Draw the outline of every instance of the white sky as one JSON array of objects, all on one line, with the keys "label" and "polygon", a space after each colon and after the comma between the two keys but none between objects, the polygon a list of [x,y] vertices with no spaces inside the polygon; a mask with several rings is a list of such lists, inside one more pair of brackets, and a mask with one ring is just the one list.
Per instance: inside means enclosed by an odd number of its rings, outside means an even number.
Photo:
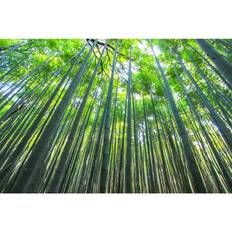
[{"label": "white sky", "polygon": [[[152,51],[149,45],[149,48],[144,42],[144,40],[141,44],[139,41],[138,46],[139,48],[144,51],[148,53],[148,54],[152,54]],[[157,56],[160,54],[161,54],[161,52],[158,46],[157,45],[153,45],[153,47],[154,51]]]}]

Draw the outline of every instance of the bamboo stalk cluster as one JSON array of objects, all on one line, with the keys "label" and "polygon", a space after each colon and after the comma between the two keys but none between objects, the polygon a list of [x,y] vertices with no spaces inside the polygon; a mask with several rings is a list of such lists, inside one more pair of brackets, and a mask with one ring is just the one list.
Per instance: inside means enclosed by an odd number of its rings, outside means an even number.
[{"label": "bamboo stalk cluster", "polygon": [[[178,41],[179,46],[186,48],[187,52],[180,50],[169,41],[160,41],[161,55],[157,55],[152,40],[146,41],[148,53],[144,54],[152,57],[148,69],[155,77],[155,82],[146,75],[150,84],[136,78],[137,73],[133,73],[135,65],[141,71],[139,57],[135,57],[136,45],[135,40],[127,47],[122,40],[107,41],[112,49],[109,54],[109,46],[96,40],[79,41],[80,46],[62,65],[54,63],[58,53],[49,52],[43,61],[33,63],[33,50],[37,45],[33,41],[18,44],[1,53],[0,88],[0,191],[22,193],[150,193],[223,193],[232,191],[231,152],[232,147],[231,124],[231,89],[232,67],[229,56],[223,55],[221,51],[230,54],[232,43],[228,40],[216,40],[216,49],[208,40],[196,40],[196,42]],[[154,89],[157,85],[161,86],[161,94],[157,94]],[[179,100],[175,91],[177,87],[179,96]],[[140,80],[140,90],[136,87]]]}]

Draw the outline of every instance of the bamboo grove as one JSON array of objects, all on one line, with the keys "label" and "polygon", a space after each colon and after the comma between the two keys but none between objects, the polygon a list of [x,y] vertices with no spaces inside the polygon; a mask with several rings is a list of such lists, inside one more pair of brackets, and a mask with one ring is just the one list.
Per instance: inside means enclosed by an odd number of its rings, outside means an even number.
[{"label": "bamboo grove", "polygon": [[8,40],[0,40],[0,192],[5,193],[227,193],[232,192],[232,149],[231,122],[232,52],[232,40],[225,39],[167,40],[113,39],[108,40],[86,39],[40,39]]}]

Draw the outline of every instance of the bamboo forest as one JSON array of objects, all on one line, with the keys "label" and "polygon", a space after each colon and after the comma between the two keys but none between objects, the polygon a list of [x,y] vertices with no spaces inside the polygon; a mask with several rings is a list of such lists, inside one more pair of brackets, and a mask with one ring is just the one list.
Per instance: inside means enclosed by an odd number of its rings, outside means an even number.
[{"label": "bamboo forest", "polygon": [[228,39],[0,39],[0,193],[232,193],[232,188],[232,106],[231,90],[232,86],[232,40]]}]

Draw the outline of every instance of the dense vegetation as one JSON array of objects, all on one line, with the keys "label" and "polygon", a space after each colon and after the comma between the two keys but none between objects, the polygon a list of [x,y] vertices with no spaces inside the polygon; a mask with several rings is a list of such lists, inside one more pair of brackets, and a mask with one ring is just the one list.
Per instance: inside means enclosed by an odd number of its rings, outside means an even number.
[{"label": "dense vegetation", "polygon": [[231,115],[232,59],[232,40],[212,40],[98,40],[94,39],[80,40],[47,39],[47,40],[33,39],[29,40],[0,40],[0,192],[74,192],[89,193],[106,192],[149,193],[232,192],[232,156]]}]

